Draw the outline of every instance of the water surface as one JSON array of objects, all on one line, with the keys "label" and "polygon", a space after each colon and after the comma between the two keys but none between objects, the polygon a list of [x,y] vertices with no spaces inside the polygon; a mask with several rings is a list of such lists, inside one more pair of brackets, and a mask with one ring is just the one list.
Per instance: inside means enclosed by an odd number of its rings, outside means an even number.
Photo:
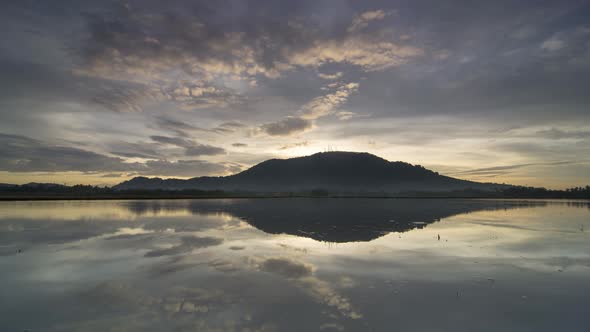
[{"label": "water surface", "polygon": [[179,200],[0,202],[0,331],[439,331],[590,331],[590,204],[586,201],[535,201],[428,199],[245,199],[237,200]]}]

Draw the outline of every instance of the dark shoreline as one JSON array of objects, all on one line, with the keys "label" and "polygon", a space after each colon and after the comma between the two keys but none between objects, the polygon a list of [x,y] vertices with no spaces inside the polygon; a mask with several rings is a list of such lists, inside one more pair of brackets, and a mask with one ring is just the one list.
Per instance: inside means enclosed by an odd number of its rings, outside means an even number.
[{"label": "dark shoreline", "polygon": [[333,199],[475,199],[514,200],[590,200],[589,198],[555,197],[532,197],[528,196],[518,197],[480,196],[399,196],[392,195],[380,196],[356,195],[332,195],[324,196],[302,195],[223,195],[215,196],[183,195],[178,195],[107,195],[103,196],[99,195],[88,196],[80,195],[48,195],[6,196],[0,195],[0,201],[59,201],[74,200],[78,201],[109,200],[160,200],[201,199],[205,200],[214,199],[275,199],[279,198],[283,199],[296,198]]}]

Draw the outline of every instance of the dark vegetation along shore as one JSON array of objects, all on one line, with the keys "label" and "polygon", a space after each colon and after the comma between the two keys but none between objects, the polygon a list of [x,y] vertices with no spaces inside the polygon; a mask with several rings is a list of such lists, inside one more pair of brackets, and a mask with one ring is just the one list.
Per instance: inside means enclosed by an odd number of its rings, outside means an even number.
[{"label": "dark vegetation along shore", "polygon": [[376,192],[332,192],[322,189],[298,192],[257,192],[210,190],[119,190],[109,187],[101,187],[86,185],[67,186],[54,184],[26,184],[24,185],[4,185],[0,187],[0,200],[30,200],[89,199],[165,199],[206,198],[268,198],[285,197],[351,198],[355,197],[378,198],[491,198],[508,199],[512,198],[529,199],[590,199],[590,186],[572,188],[564,190],[553,190],[542,188],[516,186],[495,191],[486,191],[471,189],[435,192],[419,191],[409,191],[396,193]]}]

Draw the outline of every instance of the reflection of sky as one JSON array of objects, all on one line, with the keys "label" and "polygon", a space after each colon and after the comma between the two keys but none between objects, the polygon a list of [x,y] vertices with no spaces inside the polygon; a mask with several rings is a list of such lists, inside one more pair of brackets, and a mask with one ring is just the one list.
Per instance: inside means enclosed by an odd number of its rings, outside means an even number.
[{"label": "reflection of sky", "polygon": [[[589,304],[590,249],[588,245],[590,225],[588,204],[570,205],[558,203],[513,209],[485,210],[448,217],[419,229],[389,234],[369,242],[329,243],[285,234],[271,235],[256,229],[234,216],[222,211],[233,201],[223,201],[215,214],[192,213],[181,207],[189,201],[160,201],[145,212],[132,211],[124,201],[107,202],[0,203],[0,277],[4,286],[0,298],[0,311],[5,313],[0,330],[109,331],[116,327],[124,331],[198,330],[301,331],[373,330],[389,331],[393,328],[404,330],[505,331],[583,331],[586,326],[584,313]],[[60,209],[66,217],[59,219]]]}]

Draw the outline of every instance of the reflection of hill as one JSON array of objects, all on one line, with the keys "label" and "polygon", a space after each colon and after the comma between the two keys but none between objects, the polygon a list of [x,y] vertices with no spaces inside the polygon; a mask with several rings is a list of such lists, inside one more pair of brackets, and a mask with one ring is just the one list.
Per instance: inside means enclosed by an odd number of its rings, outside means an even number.
[{"label": "reflection of hill", "polygon": [[545,205],[545,202],[526,202],[491,200],[431,199],[242,199],[236,200],[155,201],[140,201],[127,203],[128,208],[136,213],[153,212],[161,209],[169,211],[179,209],[186,209],[195,214],[217,213],[222,212],[230,214],[265,232],[275,234],[285,233],[330,242],[370,241],[391,232],[403,232],[422,227],[446,217],[459,214],[487,210],[507,209],[516,207]]}]

